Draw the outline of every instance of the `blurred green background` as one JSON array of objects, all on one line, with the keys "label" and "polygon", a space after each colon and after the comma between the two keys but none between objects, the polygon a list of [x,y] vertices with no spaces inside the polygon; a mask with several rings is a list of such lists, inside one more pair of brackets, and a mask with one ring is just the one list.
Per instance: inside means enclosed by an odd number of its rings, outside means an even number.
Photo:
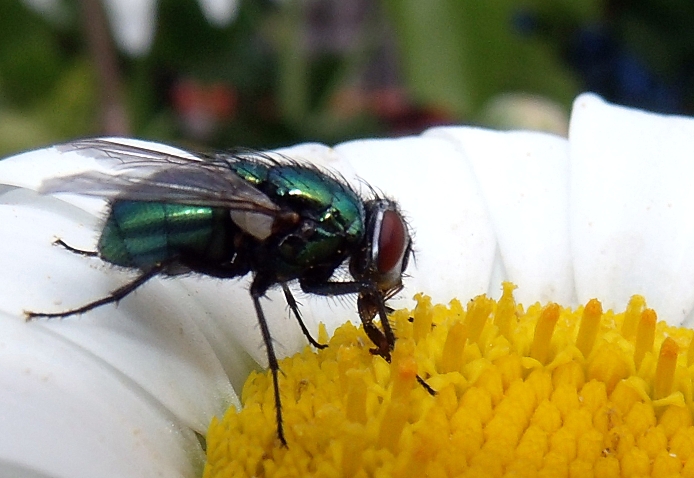
[{"label": "blurred green background", "polygon": [[134,47],[123,42],[122,30],[138,25],[134,18],[115,20],[119,0],[5,0],[0,18],[0,155],[84,136],[125,135],[176,143],[187,147],[226,148],[237,146],[266,148],[306,141],[334,143],[354,138],[414,134],[436,124],[473,124],[505,128],[540,129],[565,134],[572,99],[581,91],[593,90],[609,100],[656,111],[689,114],[694,106],[694,1],[507,0],[349,0],[219,0],[234,10],[229,16],[216,17],[205,10],[213,0],[142,0],[154,15],[143,23],[152,38]]}]

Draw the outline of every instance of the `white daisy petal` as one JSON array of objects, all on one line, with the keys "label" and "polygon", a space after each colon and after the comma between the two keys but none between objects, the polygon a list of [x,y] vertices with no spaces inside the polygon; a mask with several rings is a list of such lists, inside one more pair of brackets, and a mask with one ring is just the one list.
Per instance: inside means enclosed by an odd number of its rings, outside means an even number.
[{"label": "white daisy petal", "polygon": [[575,299],[569,237],[568,204],[569,173],[568,144],[564,138],[544,133],[528,132],[502,132],[470,127],[443,127],[429,130],[424,136],[447,139],[457,144],[471,164],[493,221],[504,273],[503,277],[493,277],[489,287],[490,296],[499,296],[500,280],[510,280],[519,286],[515,294],[518,301],[524,303],[555,301],[565,304],[573,303]]},{"label": "white daisy petal", "polygon": [[[93,476],[108,477],[193,476],[202,458],[195,435],[157,401],[144,399],[137,386],[87,351],[38,323],[26,323],[23,319],[0,312],[1,341],[0,348],[0,407],[3,411],[2,430],[0,437],[0,463],[14,463],[13,477],[41,473],[53,477]],[[10,470],[2,467],[0,474],[9,476]]]},{"label": "white daisy petal", "polygon": [[[200,310],[188,305],[188,292],[175,282],[154,279],[119,304],[102,307],[81,316],[58,320],[37,319],[37,323],[72,342],[109,364],[157,399],[185,424],[200,432],[206,431],[211,414],[219,413],[236,400],[223,369],[197,325],[197,321],[205,319]],[[51,244],[56,234],[66,230],[66,237],[74,238],[76,230],[81,235],[94,234],[95,220],[86,229],[58,214],[54,208],[38,209],[35,202],[28,205],[18,204],[0,204],[0,220],[5,225],[0,232],[0,239],[12,252],[11,260],[4,261],[0,281],[5,294],[0,309],[22,319],[23,310],[46,312],[59,311],[80,306],[102,297],[110,291],[133,279],[133,274],[124,273],[102,263],[98,259],[83,257]],[[197,390],[207,390],[201,396]]]},{"label": "white daisy petal", "polygon": [[[86,452],[96,464],[88,465],[73,459],[65,469],[95,470],[92,476],[190,476],[196,453],[199,461],[200,447],[191,430],[205,434],[211,415],[221,415],[229,404],[238,402],[225,371],[233,371],[237,377],[246,376],[253,364],[241,348],[226,356],[239,363],[238,368],[222,363],[206,338],[228,334],[228,317],[221,318],[214,303],[202,308],[195,294],[178,282],[155,279],[115,306],[109,305],[80,316],[59,320],[40,319],[28,324],[24,322],[23,310],[58,311],[88,303],[133,278],[131,274],[51,245],[57,235],[78,248],[92,249],[102,221],[94,214],[102,210],[103,201],[92,201],[91,206],[83,208],[54,197],[41,196],[29,188],[37,188],[43,178],[90,168],[83,156],[49,148],[0,161],[0,215],[0,238],[7,248],[0,279],[3,292],[0,311],[29,336],[50,337],[91,365],[83,366],[53,346],[45,346],[53,361],[64,367],[71,378],[60,393],[43,392],[17,381],[7,364],[13,354],[2,357],[3,371],[0,380],[9,381],[3,390],[19,390],[27,386],[26,396],[35,397],[18,405],[8,396],[3,398],[7,414],[26,420],[42,417],[16,437],[10,431],[21,428],[21,423],[7,422],[6,430],[16,446],[7,449],[20,471],[25,463],[32,463],[35,449],[53,460],[53,452],[69,457]],[[68,418],[85,431],[63,441],[50,432],[37,437],[40,425],[64,434],[59,422]],[[3,339],[31,351],[35,344],[10,337],[9,323],[3,323]],[[57,470],[55,476],[76,476],[58,466],[51,468],[48,458],[28,470]],[[124,463],[108,468],[111,454]],[[95,398],[89,397],[80,389],[92,385]],[[76,195],[61,195],[75,204],[81,201]],[[101,434],[114,438],[100,442],[93,438]],[[42,407],[50,411],[43,414],[28,411]],[[99,390],[104,390],[104,403],[98,402]],[[66,405],[53,408],[51,399]],[[148,428],[140,434],[137,424]],[[93,378],[95,370],[105,378]],[[74,370],[61,365],[74,363]],[[133,420],[127,423],[118,413]],[[54,412],[60,419],[49,420]],[[114,415],[119,424],[111,426]]]},{"label": "white daisy petal", "polygon": [[[196,324],[211,347],[235,390],[240,391],[251,370],[267,366],[266,353],[249,291],[251,276],[235,279],[215,279],[197,275],[186,276],[169,280],[179,285],[187,291],[186,305],[196,317]],[[284,298],[279,291],[274,290],[269,293],[273,299],[263,298],[261,303],[272,332],[277,354],[283,356],[294,353],[302,347],[306,345],[306,341],[294,319],[289,316]]]},{"label": "white daisy petal", "polygon": [[392,140],[363,140],[344,143],[334,147],[335,151],[353,166],[359,177],[378,188],[386,195],[397,199],[414,230],[415,260],[406,272],[412,276],[405,279],[405,289],[399,296],[407,301],[392,300],[393,307],[411,306],[410,298],[417,292],[426,291],[435,302],[446,302],[455,297],[470,297],[487,292],[493,268],[496,244],[492,223],[475,177],[460,151],[452,142],[436,138],[422,137],[410,137]]},{"label": "white daisy petal", "polygon": [[[116,305],[107,305],[76,318],[23,322],[23,310],[58,311],[85,304],[133,279],[135,273],[50,245],[57,236],[78,248],[93,250],[106,212],[106,201],[70,195],[43,196],[35,192],[44,179],[104,166],[85,155],[48,148],[0,161],[0,236],[5,252],[0,276],[0,409],[5,411],[0,449],[0,471],[57,476],[192,476],[199,472],[201,451],[193,430],[204,433],[211,417],[237,401],[229,381],[238,388],[256,361],[267,362],[248,288],[252,277],[224,281],[198,276],[154,279]],[[306,143],[279,151],[293,159],[310,161],[337,172],[358,186],[360,179],[399,201],[415,232],[416,260],[410,265],[404,291],[390,306],[412,306],[411,295],[424,290],[438,303],[488,292],[497,296],[501,279],[518,283],[517,299],[523,303],[552,300],[566,304],[598,297],[606,307],[623,307],[633,293],[642,293],[663,318],[680,324],[694,308],[694,289],[688,285],[694,270],[694,255],[688,246],[694,241],[694,194],[688,186],[694,164],[688,157],[694,132],[694,120],[650,114],[609,105],[590,94],[576,100],[569,140],[540,133],[492,131],[460,127],[435,128],[416,138],[353,141],[333,147]],[[306,347],[306,340],[287,308],[281,289],[274,288],[262,302],[279,357]],[[304,294],[293,285],[310,331],[322,320],[330,330],[345,320],[359,321],[353,298],[333,300]],[[165,150],[165,145],[138,143],[146,147]]]},{"label": "white daisy petal", "polygon": [[580,303],[597,296],[606,308],[623,308],[632,294],[643,294],[662,319],[672,324],[681,324],[694,308],[694,247],[694,192],[690,178],[694,177],[694,119],[654,114],[608,104],[594,95],[582,95],[575,100],[570,129],[571,183],[572,197],[571,224],[577,295]]}]

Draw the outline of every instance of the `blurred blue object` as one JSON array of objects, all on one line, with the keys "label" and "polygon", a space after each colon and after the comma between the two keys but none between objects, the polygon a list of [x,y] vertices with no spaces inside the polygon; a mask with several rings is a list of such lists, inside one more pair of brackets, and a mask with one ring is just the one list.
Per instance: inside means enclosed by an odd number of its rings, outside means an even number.
[{"label": "blurred blue object", "polygon": [[683,113],[682,98],[677,89],[658,76],[643,60],[616,39],[609,30],[601,25],[588,25],[580,29],[574,36],[569,46],[568,55],[569,63],[581,74],[587,89],[596,92],[609,100],[622,104],[664,113]]}]

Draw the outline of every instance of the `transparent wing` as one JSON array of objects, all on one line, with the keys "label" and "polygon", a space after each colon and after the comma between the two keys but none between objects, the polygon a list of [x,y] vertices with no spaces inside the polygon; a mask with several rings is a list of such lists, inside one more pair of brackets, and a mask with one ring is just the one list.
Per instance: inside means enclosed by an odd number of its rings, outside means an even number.
[{"label": "transparent wing", "polygon": [[144,201],[154,201],[228,208],[233,210],[254,212],[275,217],[280,209],[269,197],[239,177],[229,166],[229,158],[208,158],[196,155],[188,157],[100,139],[78,140],[56,147],[61,151],[78,151],[94,159],[107,161],[112,173],[92,171],[50,179],[43,182],[39,191],[44,194],[67,192],[110,199],[126,199]]},{"label": "transparent wing", "polygon": [[154,150],[132,144],[128,144],[109,139],[97,138],[87,138],[55,146],[58,151],[65,152],[77,152],[86,156],[108,163],[109,167],[117,170],[138,169],[149,169],[164,165],[185,165],[195,162],[209,161],[212,159],[196,153],[180,151],[172,147],[164,146],[172,151],[169,152]]}]

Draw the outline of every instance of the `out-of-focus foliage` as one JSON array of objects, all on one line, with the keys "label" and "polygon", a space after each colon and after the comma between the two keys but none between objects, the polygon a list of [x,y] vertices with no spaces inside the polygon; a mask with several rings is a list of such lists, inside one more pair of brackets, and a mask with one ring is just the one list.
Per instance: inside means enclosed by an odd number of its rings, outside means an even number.
[{"label": "out-of-focus foliage", "polygon": [[70,54],[76,49],[76,29],[69,23],[51,24],[16,0],[3,3],[3,13],[0,17],[0,152],[9,151],[25,148],[52,141],[57,138],[83,134],[89,130],[94,106],[94,87],[91,69],[83,57]]},{"label": "out-of-focus foliage", "polygon": [[565,133],[565,115],[575,94],[588,88],[613,101],[668,112],[692,112],[694,89],[694,7],[685,0],[625,2],[597,0],[463,2],[458,0],[283,0],[241,0],[235,20],[223,27],[210,24],[195,0],[157,0],[154,40],[146,54],[135,58],[117,50],[113,81],[123,95],[105,94],[101,54],[95,54],[84,26],[95,20],[84,16],[86,0],[60,0],[56,15],[43,16],[28,7],[28,0],[7,0],[0,16],[0,155],[74,137],[108,133],[103,122],[105,100],[122,102],[129,135],[202,147],[229,148],[237,145],[268,147],[310,140],[332,143],[358,137],[410,134],[440,123],[471,123],[505,127],[527,127]]},{"label": "out-of-focus foliage", "polygon": [[419,101],[436,104],[453,111],[457,117],[472,117],[486,101],[498,94],[509,92],[528,92],[542,94],[568,105],[579,88],[577,80],[562,63],[560,53],[552,42],[522,36],[514,28],[513,20],[521,11],[517,0],[500,0],[493,2],[463,2],[455,0],[432,0],[425,2],[414,0],[388,0],[387,5],[395,24],[407,80]]}]

